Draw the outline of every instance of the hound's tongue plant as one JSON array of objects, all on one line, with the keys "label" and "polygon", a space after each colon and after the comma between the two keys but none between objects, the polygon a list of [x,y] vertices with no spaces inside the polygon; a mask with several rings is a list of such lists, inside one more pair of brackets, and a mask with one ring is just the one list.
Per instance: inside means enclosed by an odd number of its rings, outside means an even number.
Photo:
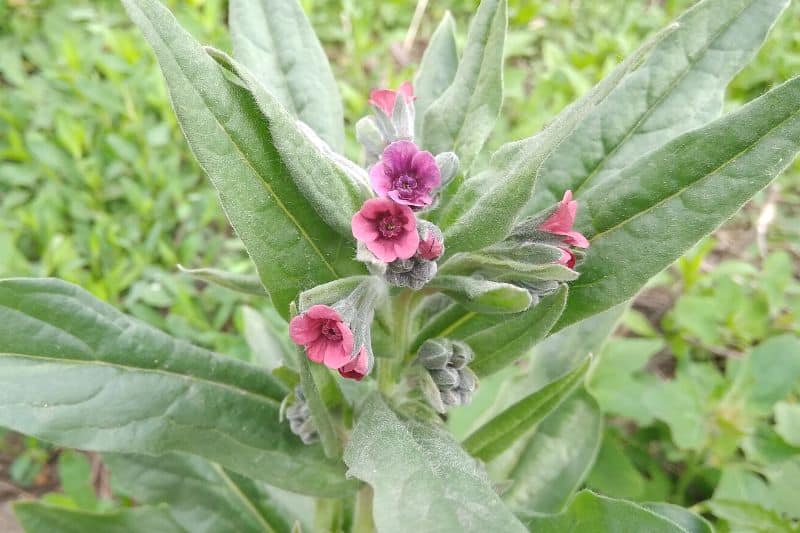
[{"label": "hound's tongue plant", "polygon": [[[448,412],[471,402],[481,380],[524,358],[537,342],[584,320],[628,301],[647,281],[738,210],[793,160],[800,146],[800,79],[794,78],[728,115],[720,116],[726,83],[755,53],[788,0],[704,0],[656,36],[538,134],[487,154],[483,147],[501,107],[506,0],[483,0],[470,26],[460,59],[450,17],[437,30],[414,81],[364,94],[373,111],[357,123],[354,133],[365,149],[361,164],[340,154],[344,135],[337,87],[319,43],[295,0],[230,0],[233,57],[195,41],[157,0],[122,0],[158,58],[179,121],[192,150],[216,188],[228,219],[250,254],[259,280],[297,349],[280,354],[284,364],[271,371],[192,346],[123,315],[78,288],[57,280],[13,279],[0,282],[0,424],[62,445],[105,452],[113,471],[141,505],[131,531],[158,522],[159,531],[196,531],[209,512],[223,523],[232,515],[248,517],[236,531],[284,531],[309,519],[270,500],[271,486],[319,498],[317,528],[364,531],[709,531],[709,525],[688,510],[664,505],[644,506],[578,490],[595,454],[573,454],[570,462],[541,459],[543,467],[523,478],[489,477],[520,458],[530,433],[561,405],[578,406],[589,420],[571,437],[597,451],[602,416],[582,385],[590,361],[559,369],[549,384],[521,389],[514,404],[499,413],[486,405],[469,407],[481,423],[461,444],[447,432]],[[89,515],[30,502],[17,508],[23,523],[51,525],[65,519],[88,525],[123,520],[117,515]],[[192,492],[155,490],[149,471],[198,471],[215,490],[194,503]],[[237,288],[242,278],[203,268],[204,277]]]}]

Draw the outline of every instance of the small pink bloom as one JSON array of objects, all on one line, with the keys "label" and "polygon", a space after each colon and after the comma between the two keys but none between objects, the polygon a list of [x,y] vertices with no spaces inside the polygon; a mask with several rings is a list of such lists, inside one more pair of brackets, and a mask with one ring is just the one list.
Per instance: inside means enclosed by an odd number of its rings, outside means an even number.
[{"label": "small pink bloom", "polygon": [[390,198],[374,198],[366,201],[361,208],[352,218],[352,232],[355,238],[364,243],[369,251],[382,261],[389,263],[398,259],[409,259],[416,253],[419,243],[419,235],[416,228],[416,220],[413,212],[408,206],[395,203]]},{"label": "small pink bloom", "polygon": [[374,190],[381,196],[388,197],[401,204],[419,207],[432,204],[431,191],[441,184],[440,170],[431,152],[419,150],[413,142],[405,140],[399,140],[390,144],[384,151],[380,159],[370,170],[371,183]]},{"label": "small pink bloom", "polygon": [[431,232],[429,232],[425,239],[421,240],[417,251],[418,255],[424,259],[431,261],[437,260],[442,254],[443,250],[443,242]]},{"label": "small pink bloom", "polygon": [[369,370],[369,357],[366,348],[362,347],[357,356],[344,366],[338,369],[339,372],[342,377],[358,381],[362,380]]},{"label": "small pink bloom", "polygon": [[560,248],[561,255],[557,261],[557,263],[568,267],[569,268],[574,268],[576,261],[576,257],[574,253],[570,250],[566,248]]},{"label": "small pink bloom", "polygon": [[369,101],[370,104],[382,110],[386,115],[391,116],[396,102],[397,95],[402,94],[408,104],[415,99],[413,92],[413,87],[411,83],[406,81],[401,84],[397,91],[393,91],[388,89],[376,89],[371,91]]},{"label": "small pink bloom", "polygon": [[309,359],[317,363],[322,363],[333,369],[338,369],[350,362],[354,341],[353,334],[347,324],[344,323],[336,310],[326,305],[313,305],[305,312],[293,318],[289,325],[289,331],[292,341],[299,345],[304,346]]},{"label": "small pink bloom", "polygon": [[567,244],[582,248],[589,248],[589,241],[582,234],[572,229],[577,212],[577,201],[572,200],[572,190],[567,190],[564,194],[564,196],[553,214],[539,226],[540,230],[565,237],[564,242]]}]

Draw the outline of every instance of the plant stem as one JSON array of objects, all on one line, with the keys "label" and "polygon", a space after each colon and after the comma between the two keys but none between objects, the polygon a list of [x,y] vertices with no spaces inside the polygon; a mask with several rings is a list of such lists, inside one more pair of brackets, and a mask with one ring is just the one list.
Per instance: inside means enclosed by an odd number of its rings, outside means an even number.
[{"label": "plant stem", "polygon": [[357,494],[356,499],[353,520],[352,533],[373,533],[375,530],[372,514],[372,510],[373,493],[372,488],[368,485],[364,485]]}]

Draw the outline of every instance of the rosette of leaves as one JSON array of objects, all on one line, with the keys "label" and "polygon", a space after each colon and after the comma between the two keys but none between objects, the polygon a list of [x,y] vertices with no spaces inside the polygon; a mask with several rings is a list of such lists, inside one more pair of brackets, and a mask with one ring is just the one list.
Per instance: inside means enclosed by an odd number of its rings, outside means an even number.
[{"label": "rosette of leaves", "polygon": [[[538,134],[502,145],[483,168],[475,165],[502,107],[506,0],[482,0],[459,52],[452,18],[446,17],[433,35],[417,75],[416,140],[423,150],[457,154],[461,171],[442,189],[438,206],[422,215],[443,230],[446,251],[426,291],[395,288],[376,313],[371,335],[377,362],[371,379],[347,385],[327,370],[274,343],[282,364],[271,369],[229,358],[171,337],[123,314],[71,284],[51,279],[6,279],[0,284],[0,425],[61,445],[102,452],[138,507],[109,513],[86,513],[48,503],[20,503],[16,513],[28,531],[82,530],[194,531],[211,524],[209,531],[281,531],[306,527],[300,499],[281,506],[276,488],[318,499],[316,529],[366,531],[565,531],[710,531],[706,522],[690,511],[670,505],[642,505],[578,490],[595,458],[603,421],[594,399],[581,389],[592,346],[574,347],[580,341],[602,342],[599,323],[611,328],[616,310],[656,274],[727,219],[793,161],[800,146],[800,78],[789,80],[733,112],[722,114],[726,85],[756,52],[789,0],[703,0],[655,36]],[[158,58],[174,108],[190,148],[218,192],[222,207],[254,263],[257,279],[204,269],[203,275],[234,288],[268,296],[280,316],[287,320],[291,303],[320,285],[333,289],[368,273],[356,259],[349,221],[368,194],[363,169],[342,156],[342,105],[327,59],[300,6],[293,0],[230,0],[231,55],[199,44],[157,0],[122,0]],[[425,410],[401,409],[409,392],[399,384],[423,341],[439,336],[468,344],[476,356],[469,366],[485,386],[546,337],[561,366],[549,367],[547,383],[503,385],[505,401],[485,410],[461,442]],[[576,270],[552,268],[552,250],[519,239],[525,221],[544,213],[570,188],[581,205],[576,226],[591,242]],[[282,415],[295,384],[300,383],[320,442],[305,446]],[[560,439],[574,454],[554,454],[546,439]],[[198,490],[178,490],[192,482]]]}]

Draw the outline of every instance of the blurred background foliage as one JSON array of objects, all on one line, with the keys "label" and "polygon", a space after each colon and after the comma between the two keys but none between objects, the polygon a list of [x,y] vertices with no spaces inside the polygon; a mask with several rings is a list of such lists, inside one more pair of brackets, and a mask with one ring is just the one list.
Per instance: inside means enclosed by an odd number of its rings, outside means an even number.
[{"label": "blurred background foliage", "polygon": [[[115,0],[0,0],[0,276],[55,276],[83,286],[97,296],[166,331],[227,354],[246,359],[263,348],[273,321],[253,309],[264,305],[255,299],[194,281],[178,272],[176,265],[217,267],[241,273],[251,269],[246,254],[226,223],[214,193],[191,156],[179,131],[154,57]],[[610,420],[589,486],[612,495],[642,500],[665,499],[688,506],[710,498],[763,502],[765,523],[780,515],[800,519],[792,503],[800,492],[800,371],[771,374],[769,387],[783,386],[783,395],[749,409],[748,394],[736,380],[754,358],[764,365],[800,365],[790,342],[800,333],[800,285],[797,278],[800,237],[800,165],[796,164],[727,224],[653,281],[625,315],[589,386]],[[504,109],[489,148],[535,133],[563,107],[591,87],[646,38],[692,4],[691,0],[511,0]],[[477,0],[430,1],[416,31],[409,30],[417,3],[410,0],[300,0],[329,54],[345,104],[349,156],[361,160],[352,126],[367,110],[366,98],[370,87],[393,86],[412,76],[427,39],[447,8],[454,14],[462,41]],[[87,483],[106,493],[95,458],[53,449],[32,439],[7,434],[0,448],[0,475],[19,490],[38,494],[62,487],[57,496],[89,509],[101,505]],[[727,106],[733,108],[800,72],[800,2],[792,2],[756,59],[730,85]],[[171,0],[167,3],[194,36],[228,50],[225,0]],[[723,505],[703,504],[700,511],[713,511],[732,525],[760,530]],[[775,458],[793,458],[794,474],[774,471]]]}]

